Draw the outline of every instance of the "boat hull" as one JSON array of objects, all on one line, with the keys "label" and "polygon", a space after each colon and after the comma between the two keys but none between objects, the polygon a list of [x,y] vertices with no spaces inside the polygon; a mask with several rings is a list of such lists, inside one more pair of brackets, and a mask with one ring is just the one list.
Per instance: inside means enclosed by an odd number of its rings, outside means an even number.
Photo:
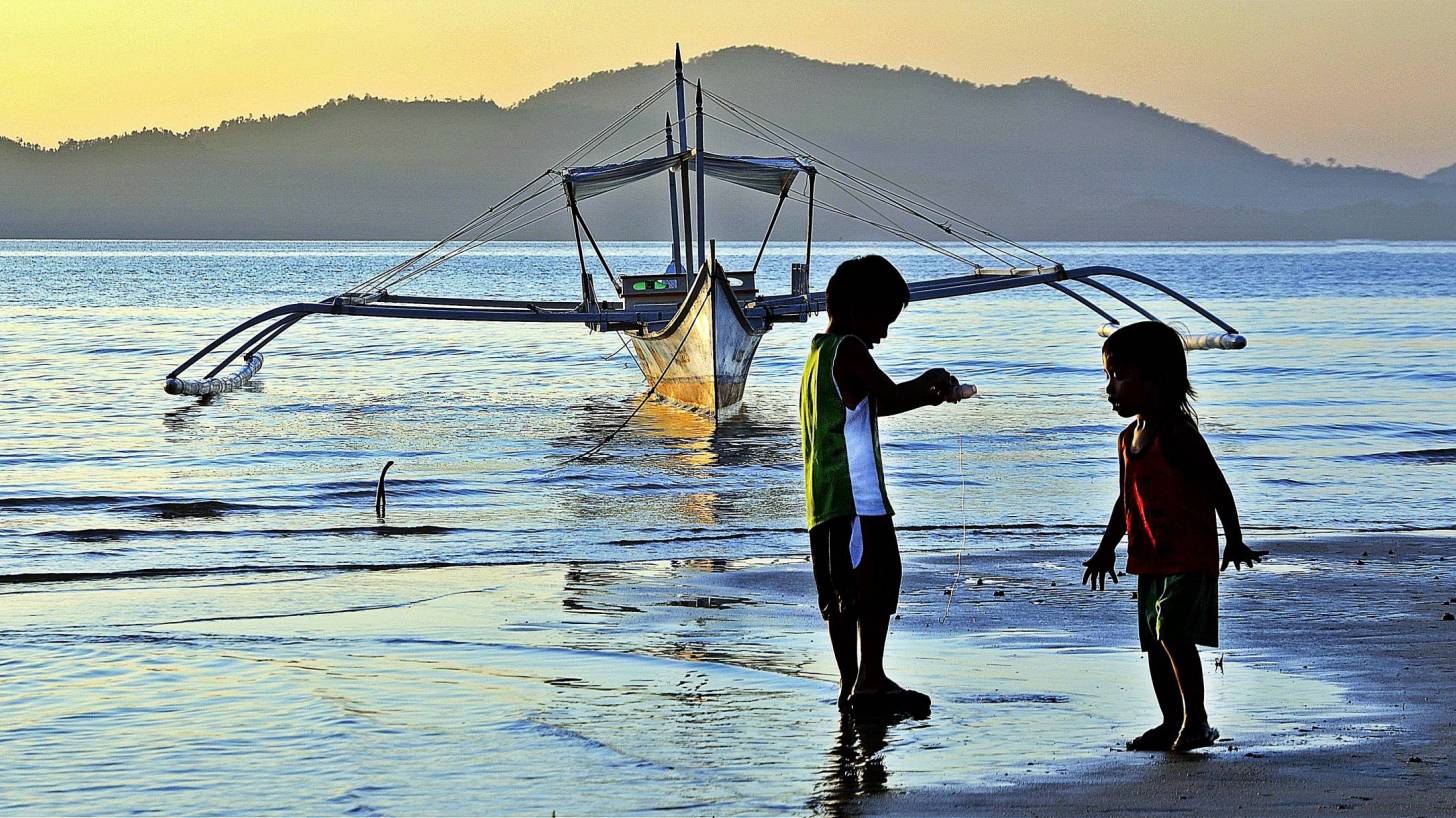
[{"label": "boat hull", "polygon": [[745,317],[728,280],[722,273],[711,274],[705,271],[699,274],[672,320],[661,330],[654,332],[626,332],[633,352],[649,385],[656,384],[656,394],[675,402],[720,418],[731,416],[741,410],[751,363],[767,325],[754,323]]}]

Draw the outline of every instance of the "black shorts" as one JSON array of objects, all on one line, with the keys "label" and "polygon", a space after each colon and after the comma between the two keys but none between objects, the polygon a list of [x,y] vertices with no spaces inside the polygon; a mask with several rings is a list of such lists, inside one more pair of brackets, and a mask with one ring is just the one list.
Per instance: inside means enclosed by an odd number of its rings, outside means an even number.
[{"label": "black shorts", "polygon": [[[810,549],[819,608],[825,620],[834,615],[871,615],[890,616],[896,612],[901,579],[901,563],[892,517],[885,515],[835,518],[810,529]],[[851,567],[850,545],[856,519],[859,523],[863,552],[858,566]]]}]

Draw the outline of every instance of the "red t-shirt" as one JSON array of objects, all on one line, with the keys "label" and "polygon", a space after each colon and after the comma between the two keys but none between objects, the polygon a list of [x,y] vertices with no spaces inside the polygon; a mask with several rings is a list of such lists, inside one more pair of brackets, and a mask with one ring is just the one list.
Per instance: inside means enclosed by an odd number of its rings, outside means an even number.
[{"label": "red t-shirt", "polygon": [[1134,574],[1163,575],[1198,572],[1218,572],[1219,560],[1215,511],[1211,498],[1199,487],[1191,483],[1167,458],[1161,435],[1156,436],[1142,453],[1132,454],[1129,450],[1132,435],[1129,429],[1118,437],[1119,455],[1123,464],[1122,492],[1128,536],[1128,572]]}]

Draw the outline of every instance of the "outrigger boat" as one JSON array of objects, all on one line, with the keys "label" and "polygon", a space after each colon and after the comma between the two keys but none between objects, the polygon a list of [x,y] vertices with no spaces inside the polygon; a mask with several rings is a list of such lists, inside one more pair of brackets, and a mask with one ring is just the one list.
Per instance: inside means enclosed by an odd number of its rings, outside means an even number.
[{"label": "outrigger boat", "polygon": [[[810,291],[816,180],[827,181],[876,214],[871,218],[821,198],[816,206],[935,251],[962,269],[957,275],[909,283],[911,301],[967,296],[1030,286],[1046,286],[1076,301],[1104,319],[1098,334],[1108,335],[1119,326],[1118,319],[1088,296],[1097,292],[1152,320],[1155,314],[1101,279],[1120,279],[1141,284],[1187,307],[1209,321],[1218,332],[1183,336],[1187,349],[1240,349],[1247,341],[1234,328],[1182,294],[1144,275],[1111,266],[1066,267],[855,163],[732,101],[697,86],[694,146],[690,148],[680,49],[674,78],[541,175],[431,247],[328,299],[280,306],[253,317],[214,340],[167,375],[164,388],[172,395],[209,396],[239,389],[262,368],[262,350],[301,319],[311,315],[435,320],[582,323],[595,331],[623,333],[653,394],[710,414],[714,420],[730,417],[742,405],[748,374],[761,337],[777,322],[802,322],[825,309],[825,293]],[[401,287],[458,255],[564,210],[571,214],[580,269],[580,301],[497,300],[400,295]],[[656,176],[666,176],[673,254],[665,272],[614,270],[582,215],[579,203],[593,196]],[[706,177],[776,196],[777,202],[753,264],[747,270],[723,270],[716,257],[715,242],[705,240]],[[788,292],[771,296],[758,291],[759,266],[784,204],[789,198],[808,207],[802,262],[792,262]],[[676,91],[677,118],[605,158],[616,159],[632,149],[639,152],[618,162],[575,164],[604,145],[671,89]],[[704,96],[722,109],[713,119],[784,152],[776,156],[716,155],[704,149]],[[250,329],[254,332],[199,379],[183,378],[189,369]],[[885,215],[881,207],[905,213],[952,246],[936,243]],[[599,298],[587,248],[611,282],[615,298]],[[244,365],[228,377],[220,374],[240,358]]]}]

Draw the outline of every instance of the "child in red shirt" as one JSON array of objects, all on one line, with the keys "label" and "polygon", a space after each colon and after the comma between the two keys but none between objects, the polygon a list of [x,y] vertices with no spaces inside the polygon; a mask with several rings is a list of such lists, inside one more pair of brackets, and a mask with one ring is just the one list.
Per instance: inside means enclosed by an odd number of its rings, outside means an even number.
[{"label": "child in red shirt", "polygon": [[[1181,335],[1166,324],[1149,321],[1130,325],[1114,332],[1102,347],[1109,403],[1120,416],[1137,418],[1119,434],[1120,492],[1098,550],[1087,562],[1082,583],[1104,589],[1107,575],[1116,581],[1114,549],[1125,533],[1128,538],[1127,572],[1138,575],[1139,643],[1148,654],[1150,676],[1164,720],[1127,744],[1128,749],[1185,751],[1212,745],[1220,735],[1208,722],[1198,644],[1217,647],[1217,575],[1222,569],[1258,562],[1268,551],[1251,551],[1243,542],[1234,500],[1225,480],[1198,428]],[[1222,521],[1226,543],[1220,567],[1214,514]]]}]

